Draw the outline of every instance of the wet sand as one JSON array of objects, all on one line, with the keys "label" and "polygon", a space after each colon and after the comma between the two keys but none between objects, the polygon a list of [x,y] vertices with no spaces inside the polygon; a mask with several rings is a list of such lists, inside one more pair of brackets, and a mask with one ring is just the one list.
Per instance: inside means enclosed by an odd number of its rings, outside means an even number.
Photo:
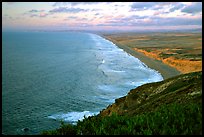
[{"label": "wet sand", "polygon": [[102,35],[101,36],[111,41],[115,44],[120,48],[122,49],[131,55],[137,58],[148,66],[148,67],[153,69],[157,71],[162,75],[164,79],[170,78],[174,76],[176,76],[182,73],[179,72],[179,71],[174,68],[167,65],[163,63],[161,62],[163,61],[156,60],[152,58],[150,58],[139,52],[138,52],[127,46],[123,45],[120,44],[116,41],[106,36]]}]

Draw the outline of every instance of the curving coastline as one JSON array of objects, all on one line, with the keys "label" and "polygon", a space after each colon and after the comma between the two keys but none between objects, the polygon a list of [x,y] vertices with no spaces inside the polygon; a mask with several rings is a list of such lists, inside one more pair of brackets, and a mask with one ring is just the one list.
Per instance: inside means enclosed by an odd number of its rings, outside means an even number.
[{"label": "curving coastline", "polygon": [[174,68],[169,66],[165,64],[161,61],[156,60],[152,58],[148,57],[141,53],[136,51],[125,45],[122,45],[120,44],[116,41],[105,35],[101,34],[98,34],[102,37],[112,42],[117,46],[122,49],[126,52],[133,56],[137,58],[148,66],[148,67],[153,69],[157,71],[162,75],[164,79],[166,79],[182,74],[179,71]]},{"label": "curving coastline", "polygon": [[198,72],[194,72],[186,74],[182,74],[177,70],[168,66],[157,60],[155,60],[135,51],[130,47],[120,44],[116,41],[112,39],[102,35],[101,37],[110,41],[123,50],[129,54],[135,57],[141,61],[150,68],[151,68],[157,71],[163,76],[164,80],[157,82],[150,83],[142,85],[136,88],[130,90],[127,95],[119,98],[115,99],[115,102],[104,109],[97,115],[85,118],[83,121],[78,121],[76,125],[66,125],[62,124],[62,126],[56,130],[46,131],[42,132],[42,135],[113,135],[117,134],[144,135],[148,134],[152,135],[156,135],[193,134],[202,134],[201,126],[202,124],[201,120],[202,110],[202,79],[202,71]]}]

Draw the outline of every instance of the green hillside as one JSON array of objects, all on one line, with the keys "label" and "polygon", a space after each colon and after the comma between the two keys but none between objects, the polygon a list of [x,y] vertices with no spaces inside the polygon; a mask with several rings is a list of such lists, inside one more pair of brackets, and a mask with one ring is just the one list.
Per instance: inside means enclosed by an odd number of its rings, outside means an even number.
[{"label": "green hillside", "polygon": [[181,75],[158,82],[146,84],[131,90],[127,95],[114,101],[116,102],[109,106],[105,109],[101,111],[99,115],[86,118],[82,121],[78,121],[77,125],[62,124],[58,129],[50,131],[43,131],[42,134],[45,135],[70,135],[68,134],[82,135],[148,135],[198,135],[202,134],[202,71],[200,72],[195,72]]}]

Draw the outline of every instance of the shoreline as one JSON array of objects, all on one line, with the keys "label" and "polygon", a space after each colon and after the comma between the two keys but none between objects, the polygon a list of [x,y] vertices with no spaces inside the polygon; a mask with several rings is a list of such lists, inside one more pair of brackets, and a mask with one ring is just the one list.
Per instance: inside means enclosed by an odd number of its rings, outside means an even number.
[{"label": "shoreline", "polygon": [[152,58],[150,58],[141,53],[134,50],[127,46],[123,45],[120,44],[116,41],[102,34],[97,34],[104,38],[112,42],[118,47],[122,49],[129,54],[137,58],[146,65],[150,68],[155,70],[159,72],[162,76],[164,80],[178,75],[183,74],[174,68],[165,64],[162,62],[158,60],[156,60]]}]

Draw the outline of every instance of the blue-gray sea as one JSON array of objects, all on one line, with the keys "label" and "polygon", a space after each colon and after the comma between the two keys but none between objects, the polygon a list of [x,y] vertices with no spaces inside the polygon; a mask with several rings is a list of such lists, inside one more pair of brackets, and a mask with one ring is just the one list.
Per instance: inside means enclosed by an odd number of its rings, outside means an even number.
[{"label": "blue-gray sea", "polygon": [[103,109],[114,102],[115,99],[124,96],[132,89],[146,83],[154,82],[163,80],[161,74],[154,70],[149,68],[138,59],[128,54],[111,42],[96,34],[77,32],[2,32],[2,134],[9,134],[17,135],[28,134],[39,134],[43,130],[48,130],[58,128],[61,120],[75,125],[77,121],[89,116],[98,114]]}]

